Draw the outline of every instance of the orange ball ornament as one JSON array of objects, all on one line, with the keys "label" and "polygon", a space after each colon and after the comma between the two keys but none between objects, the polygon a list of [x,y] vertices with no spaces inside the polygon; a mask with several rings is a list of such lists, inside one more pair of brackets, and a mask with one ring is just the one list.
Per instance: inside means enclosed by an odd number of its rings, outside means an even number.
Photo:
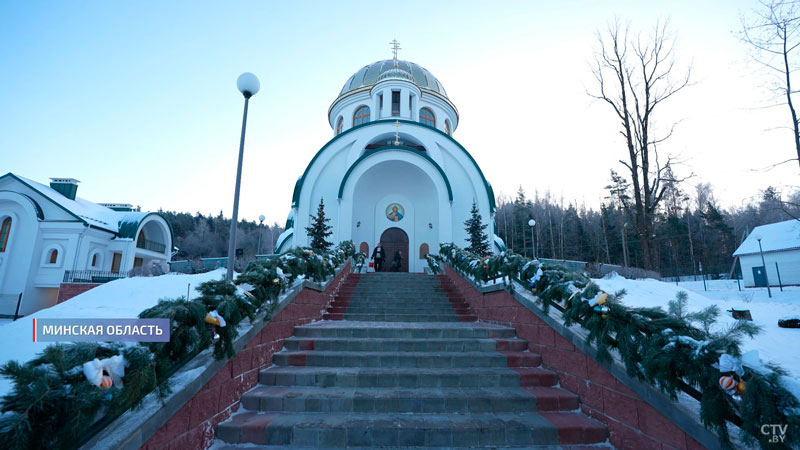
[{"label": "orange ball ornament", "polygon": [[113,385],[113,381],[110,376],[106,375],[105,374],[102,378],[100,383],[100,387],[104,389],[108,389],[112,387]]},{"label": "orange ball ornament", "polygon": [[742,381],[740,381],[740,382],[736,384],[736,389],[739,395],[741,395],[745,392],[746,388],[746,383]]},{"label": "orange ball ornament", "polygon": [[722,376],[719,380],[720,387],[724,390],[730,392],[736,389],[737,384],[734,378],[730,376]]}]

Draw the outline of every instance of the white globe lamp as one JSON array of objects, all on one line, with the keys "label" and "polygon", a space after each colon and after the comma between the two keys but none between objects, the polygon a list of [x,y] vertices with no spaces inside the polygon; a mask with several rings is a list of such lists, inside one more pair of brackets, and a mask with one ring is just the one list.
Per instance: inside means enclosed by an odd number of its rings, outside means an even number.
[{"label": "white globe lamp", "polygon": [[260,83],[258,78],[254,74],[249,72],[245,72],[240,75],[237,80],[237,87],[240,92],[247,98],[248,98],[254,95],[259,91],[260,87]]}]

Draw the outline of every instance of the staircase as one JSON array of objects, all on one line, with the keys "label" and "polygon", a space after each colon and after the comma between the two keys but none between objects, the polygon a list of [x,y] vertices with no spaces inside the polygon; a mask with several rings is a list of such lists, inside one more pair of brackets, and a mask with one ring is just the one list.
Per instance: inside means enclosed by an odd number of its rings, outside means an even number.
[{"label": "staircase", "polygon": [[556,374],[540,367],[542,357],[527,350],[527,341],[516,338],[515,329],[478,322],[464,300],[447,300],[458,297],[442,278],[420,274],[398,273],[350,274],[321,322],[296,327],[294,336],[286,340],[284,349],[273,355],[274,366],[260,372],[259,385],[242,396],[240,412],[217,427],[217,449],[292,447],[296,448],[395,447],[577,448],[589,445],[605,445],[608,432],[604,425],[580,413],[578,397],[556,386]]}]

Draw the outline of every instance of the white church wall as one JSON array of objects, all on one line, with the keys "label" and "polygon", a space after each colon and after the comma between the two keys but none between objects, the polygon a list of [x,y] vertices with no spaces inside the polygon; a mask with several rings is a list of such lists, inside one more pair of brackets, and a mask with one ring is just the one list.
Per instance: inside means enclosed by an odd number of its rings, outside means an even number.
[{"label": "white church wall", "polygon": [[[372,250],[386,228],[397,227],[403,229],[409,237],[408,255],[402,255],[409,260],[409,271],[423,271],[418,256],[419,245],[426,243],[432,248],[436,248],[440,240],[441,225],[443,215],[449,216],[449,205],[446,188],[438,172],[424,159],[408,152],[402,153],[386,152],[386,154],[377,154],[366,160],[354,170],[346,186],[342,204],[342,213],[341,229],[351,225],[350,236],[358,249],[361,242],[366,242]],[[399,203],[405,210],[405,217],[398,222],[393,222],[386,218],[386,208],[393,203]]]},{"label": "white church wall", "polygon": [[[353,144],[354,140],[349,140],[342,145],[335,143],[318,156],[306,175],[299,197],[299,202],[297,213],[294,218],[294,246],[308,246],[308,237],[305,229],[309,224],[311,214],[315,217],[320,198],[324,198],[326,215],[334,224],[338,219],[338,204],[337,200],[339,185],[344,174],[349,166],[347,162],[349,150]],[[342,238],[336,226],[332,238],[337,244]]]}]

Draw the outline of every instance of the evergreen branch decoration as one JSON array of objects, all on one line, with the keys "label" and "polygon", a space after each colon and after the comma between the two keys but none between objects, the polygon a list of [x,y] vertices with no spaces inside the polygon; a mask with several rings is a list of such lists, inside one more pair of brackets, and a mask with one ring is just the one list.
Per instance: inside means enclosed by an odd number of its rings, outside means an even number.
[{"label": "evergreen branch decoration", "polygon": [[[0,440],[3,449],[75,449],[120,414],[139,405],[146,395],[155,391],[163,400],[170,391],[169,377],[193,357],[212,345],[215,359],[231,358],[235,353],[233,344],[239,332],[238,327],[245,318],[252,320],[261,313],[269,321],[281,294],[297,280],[308,279],[321,282],[334,275],[337,267],[356,255],[354,243],[346,240],[331,250],[321,251],[308,248],[297,248],[283,254],[251,262],[236,279],[236,285],[223,280],[208,281],[197,287],[201,295],[189,301],[184,298],[164,299],[139,314],[140,318],[170,318],[170,341],[125,345],[117,343],[93,343],[55,344],[47,347],[36,357],[26,363],[10,361],[0,366],[0,374],[13,380],[13,390],[0,398]],[[127,363],[122,387],[114,385],[107,389],[100,389],[87,381],[82,368],[83,364],[96,358],[103,359],[122,354]],[[212,310],[225,319],[226,327],[216,327],[217,339],[205,319]]]},{"label": "evergreen branch decoration", "polygon": [[[758,444],[764,448],[795,448],[800,445],[800,400],[784,387],[781,378],[786,372],[773,365],[744,366],[739,377],[744,388],[734,396],[720,386],[720,360],[723,355],[733,358],[742,358],[741,346],[743,338],[755,336],[761,329],[747,321],[738,321],[723,331],[712,332],[711,328],[719,315],[719,309],[713,306],[699,312],[687,313],[685,293],[669,302],[669,309],[628,307],[620,303],[626,292],[605,293],[584,274],[568,270],[561,266],[545,264],[508,252],[486,257],[450,244],[441,244],[439,255],[429,256],[429,264],[445,262],[461,275],[481,283],[493,280],[515,281],[532,293],[545,312],[552,306],[560,309],[565,327],[577,324],[588,331],[586,342],[596,348],[598,362],[611,362],[616,354],[623,364],[629,376],[648,383],[676,400],[681,391],[688,392],[700,402],[700,418],[704,426],[716,431],[724,448],[732,445],[727,428],[728,421],[739,426],[742,439],[749,444]],[[777,424],[787,426],[782,443],[771,442],[772,435],[762,434],[760,426],[765,425]]]}]

